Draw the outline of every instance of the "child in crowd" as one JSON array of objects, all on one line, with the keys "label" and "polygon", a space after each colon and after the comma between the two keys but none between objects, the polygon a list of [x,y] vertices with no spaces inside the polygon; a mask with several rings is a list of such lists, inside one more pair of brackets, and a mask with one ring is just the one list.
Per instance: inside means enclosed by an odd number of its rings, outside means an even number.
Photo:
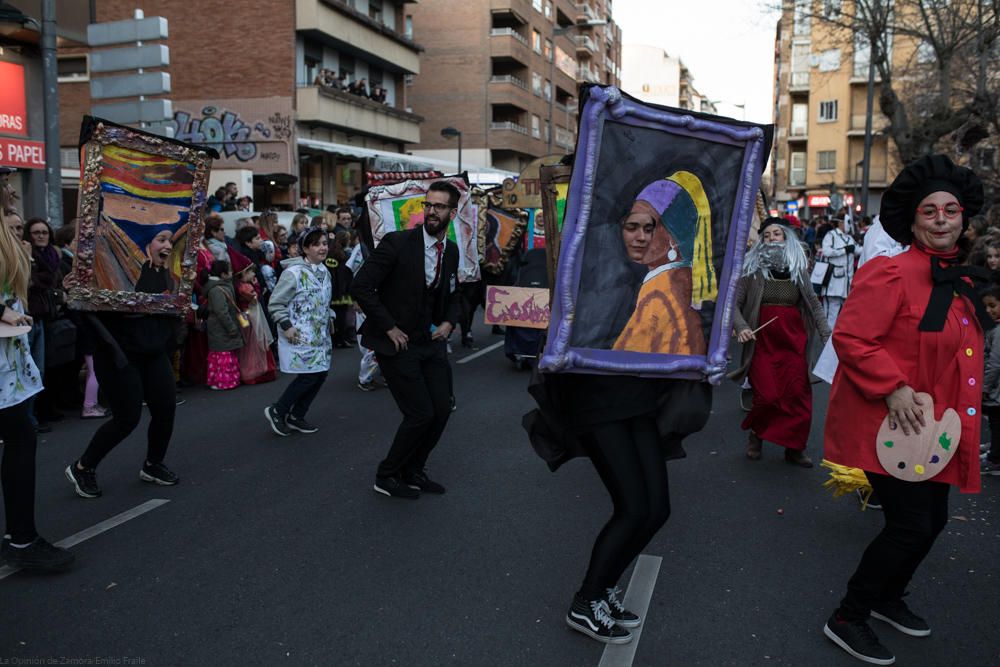
[{"label": "child in crowd", "polygon": [[306,412],[325,380],[330,367],[332,349],[330,304],[332,297],[330,274],[325,265],[328,252],[328,241],[325,231],[314,226],[299,237],[299,250],[302,256],[290,258],[282,262],[283,270],[268,304],[273,321],[277,323],[280,334],[278,347],[280,368],[282,372],[296,375],[277,402],[265,408],[265,415],[273,431],[280,436],[287,436],[294,430],[305,433],[314,433],[319,429],[305,420]]},{"label": "child in crowd", "polygon": [[[985,335],[986,349],[982,408],[988,419],[991,437],[991,442],[981,466],[981,473],[985,475],[1000,475],[1000,325]],[[991,318],[1000,323],[1000,286],[992,286],[982,291],[982,300]]]},{"label": "child in crowd", "polygon": [[[358,348],[362,355],[359,367],[357,387],[363,391],[373,391],[379,387],[379,381],[382,381],[380,370],[373,350],[365,347],[361,344],[360,336],[356,336]],[[354,239],[355,243],[347,262],[348,266],[352,273],[352,277],[357,275],[369,253],[368,247],[355,235]],[[355,330],[360,329],[365,319],[364,313],[355,304],[352,308],[355,315]]]},{"label": "child in crowd", "polygon": [[[248,261],[246,267],[236,275],[236,288],[237,304],[240,310],[245,313],[250,325],[242,329],[244,344],[237,353],[241,377],[244,384],[258,384],[276,380],[276,367],[270,346],[274,340],[257,295],[256,278],[253,266]],[[268,265],[262,265],[262,271],[269,269]]]},{"label": "child in crowd", "polygon": [[275,243],[272,241],[264,241],[261,245],[261,251],[265,260],[260,266],[260,274],[259,278],[263,283],[260,288],[265,294],[269,294],[275,288],[277,281],[277,275],[272,263],[275,256]]},{"label": "child in crowd", "polygon": [[[232,273],[229,264],[216,259],[211,266],[206,292],[208,313],[207,323],[208,353],[207,383],[212,390],[226,390],[236,388],[240,383],[240,369],[235,351],[243,347],[244,343],[241,327],[246,318],[237,307],[232,281]],[[245,261],[241,256],[234,256],[234,265],[238,259]]]}]

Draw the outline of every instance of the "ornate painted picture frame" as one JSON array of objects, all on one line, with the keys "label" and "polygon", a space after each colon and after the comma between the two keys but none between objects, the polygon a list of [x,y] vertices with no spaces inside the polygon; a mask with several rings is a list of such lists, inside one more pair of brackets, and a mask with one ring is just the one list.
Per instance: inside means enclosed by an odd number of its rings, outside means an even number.
[{"label": "ornate painted picture frame", "polygon": [[520,209],[505,209],[500,207],[502,199],[497,192],[497,195],[485,194],[479,208],[479,246],[481,254],[481,266],[483,270],[496,276],[504,272],[510,256],[521,242],[529,222],[526,213]]},{"label": "ornate painted picture frame", "polygon": [[457,215],[450,226],[447,235],[459,247],[459,283],[474,282],[480,280],[478,218],[478,208],[473,200],[469,183],[465,175],[459,175],[440,178],[409,180],[400,183],[371,187],[365,198],[373,239],[376,246],[386,233],[410,229],[423,224],[423,203],[431,183],[442,180],[449,182],[459,190],[460,196]]},{"label": "ornate painted picture frame", "polygon": [[[87,311],[110,311],[182,315],[191,308],[198,247],[202,240],[207,188],[214,150],[169,139],[92,117],[85,117],[81,133],[81,179],[78,229],[73,267],[65,282],[69,308]],[[149,275],[153,273],[162,274],[151,280]]]},{"label": "ornate painted picture frame", "polygon": [[773,134],[773,127],[645,104],[612,87],[586,86],[581,93],[584,100],[577,147],[560,246],[548,338],[539,364],[542,371],[635,375],[721,382],[727,368],[734,298],[761,176]]}]

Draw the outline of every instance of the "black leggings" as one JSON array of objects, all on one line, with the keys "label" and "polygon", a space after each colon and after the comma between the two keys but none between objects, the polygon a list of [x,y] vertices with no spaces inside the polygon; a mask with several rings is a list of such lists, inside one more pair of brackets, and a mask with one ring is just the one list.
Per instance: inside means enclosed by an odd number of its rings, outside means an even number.
[{"label": "black leggings", "polygon": [[0,470],[6,519],[6,533],[10,534],[12,543],[21,544],[32,542],[37,536],[34,518],[36,475],[36,435],[29,416],[27,400],[16,405],[0,410],[0,438],[4,442]]},{"label": "black leggings", "polygon": [[987,415],[990,429],[991,445],[988,455],[988,461],[995,463],[1000,463],[1000,406],[983,406],[983,412]]},{"label": "black leggings", "polygon": [[113,355],[107,346],[100,345],[94,353],[94,369],[101,388],[108,399],[113,417],[97,430],[80,461],[82,467],[95,468],[109,452],[135,430],[141,418],[143,400],[147,404],[151,417],[148,429],[147,461],[152,464],[162,463],[172,434],[176,405],[176,387],[171,359],[165,351],[151,355],[127,355],[128,363],[123,369],[116,368]]},{"label": "black leggings", "polygon": [[612,498],[615,510],[595,541],[588,569],[579,595],[588,601],[603,597],[607,588],[614,587],[627,567],[649,542],[670,515],[669,489],[666,463],[661,449],[655,420],[649,415],[599,425],[582,438],[585,449]]},{"label": "black leggings", "polygon": [[898,600],[906,593],[906,588],[918,567],[947,523],[949,485],[939,482],[906,482],[890,476],[866,473],[883,509],[886,525],[866,549],[856,571],[849,581],[847,593],[841,602],[838,614],[845,621],[866,620],[873,606]]}]

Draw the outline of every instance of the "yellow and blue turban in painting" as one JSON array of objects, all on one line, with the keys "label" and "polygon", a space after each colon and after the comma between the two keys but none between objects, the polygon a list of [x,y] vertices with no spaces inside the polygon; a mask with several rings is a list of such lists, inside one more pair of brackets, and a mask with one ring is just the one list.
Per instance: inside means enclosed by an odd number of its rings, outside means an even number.
[{"label": "yellow and blue turban in painting", "polygon": [[657,215],[674,243],[670,253],[662,243],[651,243],[650,271],[640,288],[634,312],[613,345],[614,350],[655,353],[689,355],[705,354],[707,346],[699,311],[704,301],[715,302],[718,294],[718,285],[713,262],[713,246],[711,232],[711,209],[700,179],[689,171],[677,171],[669,177],[649,184],[637,196],[632,211]]}]

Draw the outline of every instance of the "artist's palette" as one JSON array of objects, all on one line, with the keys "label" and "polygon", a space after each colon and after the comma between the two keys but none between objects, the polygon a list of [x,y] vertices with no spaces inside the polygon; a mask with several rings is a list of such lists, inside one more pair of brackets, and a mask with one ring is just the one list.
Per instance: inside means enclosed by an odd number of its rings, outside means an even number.
[{"label": "artist's palette", "polygon": [[26,334],[33,328],[29,325],[21,325],[17,326],[8,324],[0,321],[0,338],[11,338]]},{"label": "artist's palette", "polygon": [[945,411],[940,421],[934,421],[934,405],[932,397],[925,393],[917,393],[916,397],[922,402],[921,408],[926,426],[922,428],[920,434],[905,435],[900,425],[890,422],[888,414],[884,419],[877,435],[876,448],[878,459],[888,474],[905,481],[917,482],[931,479],[944,469],[953,457],[959,445],[961,434],[961,423],[958,413],[950,408]]}]

